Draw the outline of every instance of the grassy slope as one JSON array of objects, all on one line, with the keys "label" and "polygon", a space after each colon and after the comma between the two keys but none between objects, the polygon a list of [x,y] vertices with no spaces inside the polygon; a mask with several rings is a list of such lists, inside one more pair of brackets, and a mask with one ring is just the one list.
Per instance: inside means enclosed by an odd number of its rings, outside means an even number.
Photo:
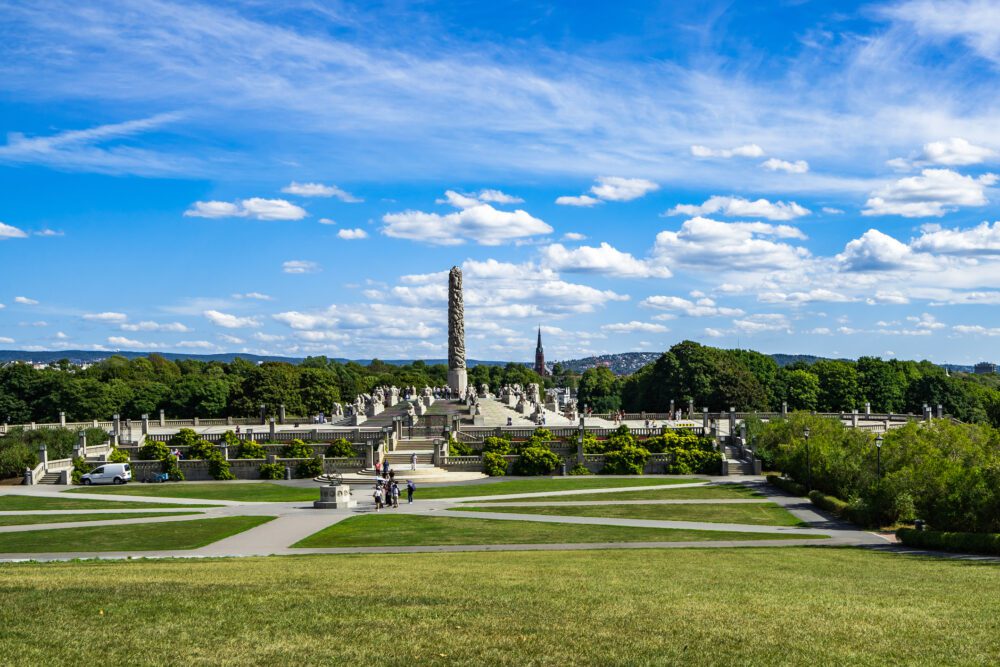
[{"label": "grassy slope", "polygon": [[17,515],[0,515],[0,526],[5,526],[73,522],[80,522],[157,517],[178,516],[197,514],[197,512],[132,512],[127,513],[79,514],[55,514],[35,515],[31,514]]},{"label": "grassy slope", "polygon": [[[476,496],[497,495],[587,489],[631,487],[644,486],[663,486],[707,481],[700,478],[665,478],[661,477],[637,478],[566,477],[564,477],[557,478],[520,478],[491,483],[421,488],[417,480],[418,487],[414,499],[440,499]],[[399,479],[405,480],[405,476]]]},{"label": "grassy slope", "polygon": [[0,511],[43,510],[112,509],[147,509],[151,507],[180,508],[190,508],[213,507],[213,505],[199,504],[157,503],[152,505],[148,502],[128,501],[112,501],[96,500],[66,496],[61,498],[25,495],[5,494],[0,496]]},{"label": "grassy slope", "polygon": [[782,535],[710,531],[532,522],[526,521],[409,515],[396,515],[385,513],[353,517],[315,533],[293,546],[306,548],[374,546],[570,543],[670,541],[699,541],[773,539],[787,539]]},{"label": "grassy slope", "polygon": [[552,507],[456,507],[451,509],[467,511],[498,512],[555,516],[572,516],[684,521],[695,521],[774,526],[806,526],[783,508],[772,503],[763,502],[758,504],[648,505],[575,506],[571,505]]},{"label": "grassy slope", "polygon": [[218,482],[190,484],[185,483],[141,484],[121,486],[89,487],[88,489],[73,489],[67,493],[99,493],[109,495],[139,496],[261,502],[292,502],[317,500],[319,496],[318,485],[309,487],[293,487],[264,482]]},{"label": "grassy slope", "polygon": [[[375,664],[603,665],[608,664],[795,665],[995,664],[1000,648],[999,566],[941,559],[906,557],[862,550],[786,548],[725,550],[698,549],[580,552],[481,553],[321,556],[210,560],[13,564],[0,567],[0,653],[22,665],[76,665],[93,660],[93,641],[80,639],[81,627],[95,637],[114,637],[100,647],[101,664],[232,665]],[[391,588],[375,584],[384,575]],[[737,633],[734,618],[747,629]]]},{"label": "grassy slope", "polygon": [[9,533],[0,533],[0,553],[94,552],[115,551],[178,550],[198,548],[269,521],[274,517],[249,516],[230,517],[132,525],[102,526],[87,528],[69,528]]},{"label": "grassy slope", "polygon": [[[663,499],[716,499],[761,498],[765,496],[743,485],[721,485],[715,486],[655,489],[638,491],[626,491],[606,493],[578,494],[570,496],[542,496],[532,499],[532,501],[559,502],[573,502],[595,500],[640,500]],[[510,502],[510,500],[498,499],[496,500],[473,501],[477,503]]]}]

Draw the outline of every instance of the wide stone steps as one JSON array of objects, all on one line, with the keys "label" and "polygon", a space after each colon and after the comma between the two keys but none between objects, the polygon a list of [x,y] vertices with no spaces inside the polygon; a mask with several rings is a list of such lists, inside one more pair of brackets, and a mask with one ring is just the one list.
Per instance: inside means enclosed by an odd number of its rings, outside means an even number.
[{"label": "wide stone steps", "polygon": [[727,470],[729,475],[754,475],[754,464],[751,462],[735,460],[727,460]]},{"label": "wide stone steps", "polygon": [[38,482],[38,484],[45,484],[54,485],[59,483],[61,478],[61,473],[57,472],[46,472],[41,478]]},{"label": "wide stone steps", "polygon": [[391,453],[385,457],[389,462],[391,468],[410,467],[412,454],[416,453],[418,465],[423,464],[433,464],[433,454],[429,452],[425,453],[420,453],[413,452],[405,454]]}]

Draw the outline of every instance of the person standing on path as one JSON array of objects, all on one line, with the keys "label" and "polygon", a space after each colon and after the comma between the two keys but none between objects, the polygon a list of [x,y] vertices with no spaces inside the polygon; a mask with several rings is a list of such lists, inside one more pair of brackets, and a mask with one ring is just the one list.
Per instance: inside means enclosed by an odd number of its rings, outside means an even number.
[{"label": "person standing on path", "polygon": [[407,480],[407,488],[408,504],[413,504],[413,494],[415,490],[415,483],[411,480]]},{"label": "person standing on path", "polygon": [[376,474],[376,478],[381,476],[381,463],[380,461],[376,461],[374,465]]},{"label": "person standing on path", "polygon": [[417,453],[413,453],[412,455],[411,453],[411,471],[415,471],[416,469],[417,457]]},{"label": "person standing on path", "polygon": [[382,506],[382,491],[379,485],[376,485],[374,489],[373,496],[375,503],[377,512],[381,510]]},{"label": "person standing on path", "polygon": [[397,482],[393,481],[390,488],[392,504],[393,508],[398,508],[398,503],[400,491]]}]

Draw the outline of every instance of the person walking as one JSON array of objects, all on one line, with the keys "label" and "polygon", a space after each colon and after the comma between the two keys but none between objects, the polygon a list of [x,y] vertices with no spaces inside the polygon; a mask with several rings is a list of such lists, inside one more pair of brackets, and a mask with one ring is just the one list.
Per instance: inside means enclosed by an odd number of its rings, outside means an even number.
[{"label": "person walking", "polygon": [[376,507],[377,512],[381,510],[383,505],[382,496],[382,490],[379,485],[376,485],[373,493],[373,497]]},{"label": "person walking", "polygon": [[417,455],[418,454],[415,453],[411,454],[411,471],[415,471],[416,469],[417,459]]},{"label": "person walking", "polygon": [[390,488],[392,504],[393,508],[398,508],[398,503],[400,491],[398,485],[395,481],[391,483],[391,488]]},{"label": "person walking", "polygon": [[416,487],[412,480],[407,480],[407,490],[408,504],[413,504],[413,495]]},{"label": "person walking", "polygon": [[380,461],[376,461],[374,465],[376,474],[376,478],[381,476],[381,463]]}]

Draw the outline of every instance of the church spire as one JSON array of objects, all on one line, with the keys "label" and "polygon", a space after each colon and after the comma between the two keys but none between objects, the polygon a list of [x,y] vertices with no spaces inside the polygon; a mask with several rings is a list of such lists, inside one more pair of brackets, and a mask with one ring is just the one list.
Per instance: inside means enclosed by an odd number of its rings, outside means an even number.
[{"label": "church spire", "polygon": [[545,365],[545,360],[541,334],[541,329],[539,325],[538,330],[534,369],[540,376],[544,376],[548,375],[548,371]]}]

